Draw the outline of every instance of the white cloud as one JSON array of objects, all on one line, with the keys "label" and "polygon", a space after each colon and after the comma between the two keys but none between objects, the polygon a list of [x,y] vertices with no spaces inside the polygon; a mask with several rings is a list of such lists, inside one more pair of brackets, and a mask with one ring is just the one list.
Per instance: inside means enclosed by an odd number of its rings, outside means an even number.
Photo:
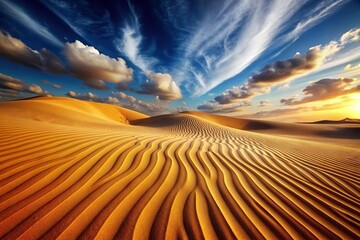
[{"label": "white cloud", "polygon": [[127,83],[128,85],[132,80],[132,75],[133,73],[131,68],[128,68],[124,60],[120,58],[112,58],[100,53],[95,47],[84,45],[81,41],[76,41],[73,43],[66,43],[63,52],[67,60],[69,69],[74,76],[85,81],[88,86],[98,89],[108,89],[104,81],[121,84]]},{"label": "white cloud", "polygon": [[344,69],[344,70],[349,71],[355,70],[356,69],[360,69],[360,64],[355,65],[349,64],[347,64]]},{"label": "white cloud", "polygon": [[101,98],[95,94],[91,92],[83,93],[85,94],[79,93],[74,92],[76,91],[69,91],[66,95],[72,98],[78,99],[81,100],[97,102],[103,102],[102,98]]},{"label": "white cloud", "polygon": [[52,0],[43,0],[42,3],[57,16],[67,24],[72,30],[85,39],[87,39],[88,35],[91,35],[92,39],[100,35],[106,37],[112,35],[114,31],[112,23],[110,17],[110,13],[107,11],[102,11],[102,9],[94,7],[91,2],[85,1],[74,1]]},{"label": "white cloud", "polygon": [[[295,12],[301,7],[301,3],[289,1],[273,1],[269,2],[251,1],[233,2],[235,1],[227,1],[222,5],[209,11],[207,16],[203,18],[189,42],[187,44],[186,55],[192,58],[200,57],[211,50],[216,50],[222,52],[216,57],[215,64],[211,64],[213,70],[210,70],[205,77],[207,80],[205,86],[197,85],[195,91],[192,92],[197,96],[204,94],[224,81],[238,74],[253,62],[269,47],[271,42],[280,32],[285,27],[286,23]],[[241,24],[241,30],[238,29]]]},{"label": "white cloud", "polygon": [[340,39],[341,44],[347,44],[353,42],[359,41],[360,39],[360,28],[355,28],[348,31],[349,32],[344,33]]},{"label": "white cloud", "polygon": [[135,12],[134,8],[128,0],[128,5],[131,13],[131,17],[125,25],[121,30],[121,36],[119,39],[115,39],[114,43],[116,47],[120,53],[125,55],[132,63],[138,67],[144,72],[151,71],[152,67],[157,61],[154,57],[150,57],[143,53],[141,46],[143,39],[141,32],[141,28],[138,17]]},{"label": "white cloud", "polygon": [[143,56],[141,53],[141,47],[142,37],[139,31],[136,29],[128,25],[126,25],[122,30],[122,38],[120,39],[115,40],[115,42],[117,49],[129,59],[129,60],[143,71],[149,71],[151,67],[151,65],[155,62],[152,58]]},{"label": "white cloud", "polygon": [[290,41],[296,39],[304,32],[311,28],[317,24],[327,16],[331,14],[338,9],[341,5],[345,3],[347,1],[337,0],[333,2],[325,1],[319,1],[318,5],[313,9],[311,9],[309,13],[304,16],[304,20],[303,20],[297,24],[296,25],[296,26],[292,31],[280,38],[281,42],[286,41]]},{"label": "white cloud", "polygon": [[[235,102],[242,99],[248,99],[270,92],[270,87],[292,80],[302,75],[311,73],[319,70],[331,62],[333,56],[346,47],[346,44],[340,43],[336,41],[332,41],[324,46],[319,45],[312,47],[308,50],[306,54],[302,55],[300,53],[296,53],[293,58],[278,61],[274,63],[266,65],[259,71],[254,74],[242,85],[238,86],[234,86],[214,98],[215,101],[220,104],[227,104]],[[292,99],[283,99],[284,103],[290,103]],[[349,35],[354,36],[354,33]]]},{"label": "white cloud", "polygon": [[[223,82],[239,74],[262,55],[294,40],[304,32],[316,25],[323,19],[337,10],[346,1],[332,0],[311,3],[313,7],[309,9],[308,1],[304,0],[300,1],[276,0],[271,1],[249,0],[239,1],[235,0],[219,1],[212,1],[200,6],[196,1],[191,5],[186,1],[172,1],[162,0],[160,7],[160,19],[167,25],[174,27],[173,31],[169,30],[178,40],[178,54],[175,59],[176,65],[170,73],[176,79],[178,84],[184,87],[195,96],[201,96]],[[202,9],[201,13],[189,11],[190,6],[195,10],[197,6]]]},{"label": "white cloud", "polygon": [[159,73],[148,72],[146,75],[148,79],[141,85],[142,89],[137,92],[141,93],[153,95],[154,95],[158,96],[160,100],[175,100],[182,99],[182,95],[180,89],[172,78],[169,74]]},{"label": "white cloud", "polygon": [[32,84],[28,86],[27,89],[28,92],[38,94],[43,94],[44,92],[40,86],[35,84]]}]

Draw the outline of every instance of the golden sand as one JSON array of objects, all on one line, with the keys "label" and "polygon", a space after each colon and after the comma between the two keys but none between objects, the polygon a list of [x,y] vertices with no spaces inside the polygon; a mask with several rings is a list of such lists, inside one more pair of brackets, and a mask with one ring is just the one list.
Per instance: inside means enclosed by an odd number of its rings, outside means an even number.
[{"label": "golden sand", "polygon": [[[295,138],[306,133],[296,134],[280,123],[272,128],[260,127],[270,123],[245,120],[192,112],[152,117],[115,106],[63,98],[37,98],[0,104],[0,239],[78,239],[176,239],[319,239],[360,239],[360,150],[354,143],[347,146],[345,142],[325,141],[326,137],[309,128],[306,140]],[[310,141],[313,136],[325,140],[321,142]]]}]

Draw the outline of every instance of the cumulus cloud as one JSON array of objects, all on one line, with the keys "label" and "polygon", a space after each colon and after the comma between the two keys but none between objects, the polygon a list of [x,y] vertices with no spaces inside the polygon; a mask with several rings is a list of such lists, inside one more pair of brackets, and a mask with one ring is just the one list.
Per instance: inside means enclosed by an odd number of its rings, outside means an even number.
[{"label": "cumulus cloud", "polygon": [[12,61],[22,64],[26,66],[44,71],[49,73],[58,74],[65,74],[66,72],[65,67],[61,59],[51,52],[44,48],[39,51],[31,49],[20,40],[13,37],[1,31],[0,32],[0,55]]},{"label": "cumulus cloud", "polygon": [[97,49],[92,46],[88,46],[77,40],[73,43],[66,43],[64,48],[63,53],[66,58],[68,63],[68,67],[72,75],[84,81],[86,85],[93,88],[101,90],[108,89],[104,81],[120,84],[129,83],[133,80],[132,79],[133,72],[131,68],[128,68],[124,60],[120,58],[111,58],[105,55],[100,53]]},{"label": "cumulus cloud", "polygon": [[288,105],[292,105],[296,100],[296,96],[291,96],[293,97],[281,99],[280,102],[281,104]]},{"label": "cumulus cloud", "polygon": [[189,108],[186,102],[181,102],[183,103],[179,106],[175,108],[175,112],[182,112],[190,110],[189,109]]},{"label": "cumulus cloud", "polygon": [[339,51],[339,45],[335,42],[330,42],[329,44],[323,47],[319,46],[313,47],[308,50],[306,54],[302,55],[300,53],[296,53],[293,58],[285,60],[278,61],[272,64],[267,65],[257,73],[251,76],[248,82],[249,82],[250,87],[258,88],[259,87],[266,87],[273,86],[277,84],[291,79],[299,75],[307,73],[315,69],[328,57]]},{"label": "cumulus cloud", "polygon": [[341,44],[345,44],[358,41],[360,40],[360,28],[354,28],[350,30],[342,35],[340,39]]},{"label": "cumulus cloud", "polygon": [[[173,110],[168,109],[165,103],[161,102],[160,103],[156,97],[153,102],[145,102],[137,99],[133,96],[128,95],[122,92],[117,92],[119,93],[112,93],[112,98],[105,99],[105,102],[117,105],[131,109],[135,110],[136,111],[144,113],[148,115],[156,115],[168,113],[172,111]],[[118,103],[114,103],[114,101],[119,101]]]},{"label": "cumulus cloud", "polygon": [[356,92],[360,92],[360,85],[355,85],[357,79],[345,78],[339,78],[335,79],[322,79],[318,81],[310,83],[309,85],[305,87],[302,91],[305,97],[298,101],[294,99],[281,99],[280,103],[287,105],[293,105],[329,99],[334,98]]},{"label": "cumulus cloud", "polygon": [[115,96],[119,98],[120,99],[128,101],[130,103],[134,103],[138,100],[135,97],[128,95],[122,92],[118,92],[120,93],[113,93],[113,96]]},{"label": "cumulus cloud", "polygon": [[0,73],[0,88],[5,89],[9,89],[19,91],[25,88],[26,84],[21,80],[5,75]]},{"label": "cumulus cloud", "polygon": [[32,85],[27,86],[26,91],[30,92],[31,93],[39,94],[39,95],[44,93],[44,92],[40,86],[35,84],[30,84]]},{"label": "cumulus cloud", "polygon": [[261,88],[252,88],[247,84],[246,84],[239,86],[235,86],[230,89],[227,90],[214,98],[214,100],[220,104],[226,104],[235,102],[242,99],[247,99],[251,98],[260,94],[268,93],[270,90],[270,88],[265,88],[267,87]]},{"label": "cumulus cloud", "polygon": [[347,64],[344,69],[344,70],[349,71],[355,70],[356,69],[360,69],[360,64],[355,65],[349,64]]},{"label": "cumulus cloud", "polygon": [[102,98],[101,98],[95,94],[91,92],[83,93],[85,94],[79,93],[74,92],[76,91],[68,91],[66,95],[72,98],[83,100],[97,102],[102,102]]},{"label": "cumulus cloud", "polygon": [[66,43],[63,52],[68,64],[67,68],[61,60],[61,59],[51,52],[44,48],[39,51],[30,48],[20,40],[13,37],[0,31],[0,55],[10,60],[24,65],[33,68],[46,72],[54,74],[70,74],[79,79],[84,81],[86,85],[92,88],[100,90],[106,90],[110,88],[105,84],[107,82],[116,83],[118,89],[129,89],[128,85],[133,79],[133,72],[131,68],[128,68],[124,60],[120,58],[110,58],[110,57],[100,53],[97,49],[92,46],[88,46],[79,41],[75,41],[74,43]]},{"label": "cumulus cloud", "polygon": [[159,73],[148,72],[147,74],[146,72],[147,79],[141,86],[141,90],[138,90],[139,93],[154,95],[158,96],[160,100],[175,100],[182,99],[182,95],[180,89],[172,78],[169,74]]},{"label": "cumulus cloud", "polygon": [[111,96],[108,97],[104,99],[104,102],[107,103],[116,105],[120,104],[120,100],[118,98]]},{"label": "cumulus cloud", "polygon": [[0,73],[0,90],[2,93],[2,95],[5,95],[9,97],[22,97],[18,94],[23,93],[29,93],[44,96],[48,96],[52,95],[47,91],[44,91],[39,85],[33,84],[27,85],[24,81],[5,75]]},{"label": "cumulus cloud", "polygon": [[271,106],[271,102],[268,100],[262,100],[261,102],[260,100],[259,107],[264,107]]},{"label": "cumulus cloud", "polygon": [[215,113],[226,113],[237,112],[242,111],[243,107],[251,106],[251,102],[249,101],[243,101],[235,103],[225,104],[219,104],[218,102],[214,101],[208,101],[198,106],[197,109],[204,112]]},{"label": "cumulus cloud", "polygon": [[168,109],[165,102],[159,102],[155,97],[155,100],[151,102],[145,102],[137,99],[133,96],[128,95],[122,92],[116,92],[118,93],[113,92],[110,96],[105,97],[101,97],[91,92],[83,93],[78,93],[74,91],[69,91],[66,96],[76,99],[95,102],[106,103],[111,104],[130,109],[149,115],[156,115],[168,113],[175,111],[174,109]]}]

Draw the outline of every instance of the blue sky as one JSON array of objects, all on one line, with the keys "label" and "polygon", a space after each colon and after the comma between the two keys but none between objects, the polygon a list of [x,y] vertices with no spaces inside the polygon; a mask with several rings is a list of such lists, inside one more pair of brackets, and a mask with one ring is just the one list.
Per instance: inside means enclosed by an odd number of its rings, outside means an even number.
[{"label": "blue sky", "polygon": [[[89,1],[46,0],[42,1],[15,1],[0,0],[0,21],[1,35],[0,58],[0,100],[5,101],[39,95],[66,96],[86,100],[110,103],[134,109],[152,115],[187,110],[197,110],[237,116],[258,117],[271,117],[274,113],[285,114],[290,111],[320,111],[325,106],[337,102],[324,102],[350,95],[355,100],[358,93],[360,53],[360,2],[355,0],[301,1],[279,0],[270,1],[252,0],[209,0]],[[345,107],[340,103],[339,110]],[[317,106],[309,104],[316,102]]]}]

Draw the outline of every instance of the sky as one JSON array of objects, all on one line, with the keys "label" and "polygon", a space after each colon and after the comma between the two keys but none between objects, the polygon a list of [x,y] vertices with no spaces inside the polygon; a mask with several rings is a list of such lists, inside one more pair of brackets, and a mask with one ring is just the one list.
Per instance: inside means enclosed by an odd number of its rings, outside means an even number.
[{"label": "sky", "polygon": [[118,105],[151,115],[155,115],[192,110],[239,117],[289,121],[312,121],[324,119],[360,118],[360,0],[222,0],[140,0],[98,1],[42,0],[38,1],[0,0],[0,101],[4,102],[37,96],[59,96]]}]

